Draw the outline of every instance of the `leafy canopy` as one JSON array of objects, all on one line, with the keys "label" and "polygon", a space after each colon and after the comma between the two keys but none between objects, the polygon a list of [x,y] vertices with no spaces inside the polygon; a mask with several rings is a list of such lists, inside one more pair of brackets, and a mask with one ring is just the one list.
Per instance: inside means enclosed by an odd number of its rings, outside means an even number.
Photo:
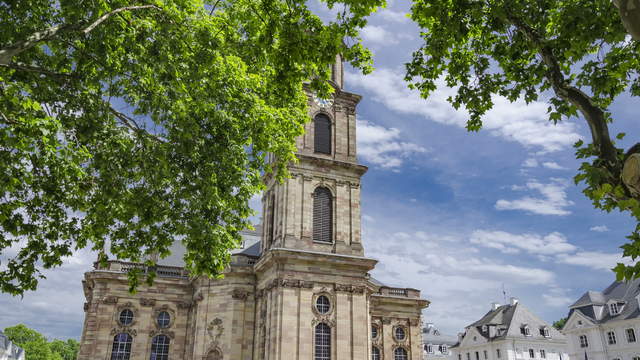
[{"label": "leafy canopy", "polygon": [[[330,8],[339,7],[336,18],[326,24],[308,9],[304,0],[236,0],[232,1],[154,0],[141,3],[121,0],[29,0],[0,4],[0,255],[0,291],[16,294],[35,289],[44,269],[55,267],[80,248],[95,249],[104,263],[109,253],[117,258],[154,265],[154,254],[165,258],[173,241],[180,238],[186,247],[185,266],[193,275],[219,275],[229,261],[228,249],[238,246],[240,231],[250,227],[248,200],[263,188],[261,177],[265,171],[286,177],[286,164],[294,160],[294,138],[302,133],[307,117],[303,82],[310,80],[310,89],[326,97],[332,90],[326,81],[337,54],[365,73],[371,71],[371,55],[360,43],[357,31],[366,24],[365,18],[385,0],[323,0]],[[139,273],[130,272],[132,288],[138,283]],[[266,153],[274,154],[275,162],[267,162]]]},{"label": "leafy canopy", "polygon": [[4,329],[4,335],[16,345],[22,347],[26,355],[26,360],[76,360],[79,348],[79,343],[73,339],[69,339],[65,341],[56,339],[50,342],[41,334],[35,330],[29,328],[22,324],[10,327]]},{"label": "leafy canopy", "polygon": [[[628,37],[616,8],[610,0],[581,1],[577,0],[459,0],[438,1],[414,0],[411,17],[422,29],[423,44],[413,55],[413,59],[407,66],[406,80],[426,98],[436,89],[437,80],[444,78],[447,86],[457,88],[457,94],[448,100],[456,108],[465,107],[470,115],[467,125],[468,131],[478,131],[482,126],[482,118],[493,106],[495,96],[502,96],[512,101],[522,98],[528,102],[547,101],[549,105],[549,121],[557,122],[572,117],[581,117],[588,123],[593,143],[586,145],[578,141],[576,157],[584,160],[574,181],[586,184],[584,192],[593,202],[595,207],[608,211],[614,210],[625,211],[640,222],[640,205],[637,191],[638,183],[630,184],[621,180],[625,162],[632,154],[640,151],[640,147],[633,147],[625,154],[623,149],[617,148],[609,133],[608,125],[613,119],[607,108],[617,96],[627,91],[632,96],[640,95],[640,43]],[[629,237],[629,243],[623,245],[624,255],[636,259],[640,254],[640,223]],[[619,265],[615,268],[618,278],[630,278],[640,273],[640,262],[634,266]]]}]

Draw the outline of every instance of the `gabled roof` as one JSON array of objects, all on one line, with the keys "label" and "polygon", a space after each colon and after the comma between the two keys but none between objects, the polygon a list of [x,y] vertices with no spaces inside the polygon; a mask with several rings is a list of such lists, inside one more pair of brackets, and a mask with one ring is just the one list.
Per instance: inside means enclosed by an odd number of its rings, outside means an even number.
[{"label": "gabled roof", "polygon": [[[578,311],[583,315],[593,320],[594,323],[604,323],[610,321],[625,320],[640,317],[640,310],[638,302],[636,298],[640,293],[640,277],[630,281],[615,281],[609,285],[606,289],[601,292],[595,291],[588,291],[577,300],[574,304],[570,306],[570,316],[574,311]],[[621,304],[621,312],[616,315],[611,315],[608,308],[603,310],[601,319],[597,319],[593,307],[595,305],[605,305],[614,302]]]},{"label": "gabled roof", "polygon": [[549,339],[540,334],[540,329],[547,328],[552,339],[565,339],[563,335],[544,321],[539,318],[520,303],[510,305],[503,305],[494,310],[487,312],[482,318],[466,327],[466,332],[472,327],[488,341],[492,341],[501,340],[507,338],[517,338],[524,337],[520,330],[526,325],[530,328],[530,334],[529,339]]},{"label": "gabled roof", "polygon": [[450,346],[456,344],[458,340],[457,336],[447,335],[448,334],[443,334],[436,328],[432,324],[428,324],[422,331],[423,343],[426,344],[440,345],[443,344]]}]

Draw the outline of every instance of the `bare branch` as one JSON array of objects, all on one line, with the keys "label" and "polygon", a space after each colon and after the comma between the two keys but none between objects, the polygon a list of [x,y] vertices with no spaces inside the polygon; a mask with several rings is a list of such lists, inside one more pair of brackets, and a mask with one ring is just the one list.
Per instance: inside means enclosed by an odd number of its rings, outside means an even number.
[{"label": "bare branch", "polygon": [[69,30],[70,25],[66,24],[54,26],[43,31],[37,32],[28,37],[27,39],[19,41],[13,44],[0,49],[0,65],[6,65],[10,64],[12,58],[24,51],[29,49],[38,43],[54,37],[63,31]]},{"label": "bare branch", "polygon": [[[0,65],[9,65],[14,57],[36,45],[37,43],[48,40],[57,36],[63,32],[78,31],[84,24],[60,24],[35,33],[31,35],[24,40],[19,41],[6,47],[0,48]],[[115,9],[103,15],[80,32],[86,35],[88,33],[111,16],[120,12],[133,10],[153,8],[158,9],[162,9],[154,5],[142,5],[138,6],[131,6]]]},{"label": "bare branch", "polygon": [[8,119],[5,114],[0,111],[0,117],[2,117],[2,118],[6,123],[13,124],[17,124],[17,122],[13,120]]},{"label": "bare branch", "polygon": [[93,29],[106,20],[111,16],[118,13],[125,11],[144,9],[155,8],[153,9],[161,10],[162,9],[154,5],[142,5],[138,6],[131,6],[119,8],[111,11],[105,14],[99,18],[87,27],[80,32],[86,34],[92,31]]}]

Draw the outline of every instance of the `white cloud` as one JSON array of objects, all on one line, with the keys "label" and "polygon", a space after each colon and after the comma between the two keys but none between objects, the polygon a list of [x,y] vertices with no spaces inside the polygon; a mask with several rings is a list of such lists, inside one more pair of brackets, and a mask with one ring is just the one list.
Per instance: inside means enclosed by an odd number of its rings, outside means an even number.
[{"label": "white cloud", "polygon": [[609,228],[605,225],[597,225],[599,226],[594,226],[590,228],[591,231],[600,232],[608,232],[609,230]]},{"label": "white cloud", "polygon": [[[492,135],[497,136],[509,141],[517,142],[528,148],[535,148],[545,152],[558,151],[569,147],[579,139],[575,124],[568,122],[562,122],[555,125],[549,122],[546,115],[548,105],[542,102],[534,102],[527,105],[522,99],[513,103],[502,97],[494,97],[494,108],[484,116],[484,126]],[[448,88],[442,79],[437,81],[438,90],[432,93],[428,100],[420,98],[419,93],[408,89],[404,80],[404,72],[400,69],[379,68],[370,75],[365,76],[346,73],[348,83],[353,86],[363,88],[371,94],[374,100],[379,102],[396,112],[406,114],[420,115],[430,120],[440,123],[464,127],[469,116],[465,109],[456,110],[445,100],[451,96],[455,96],[456,90]]]},{"label": "white cloud", "polygon": [[538,167],[538,162],[536,159],[532,158],[529,158],[525,160],[522,166],[524,167],[533,168]]},{"label": "white cloud", "polygon": [[548,293],[542,294],[542,298],[543,298],[546,304],[552,307],[559,307],[564,308],[574,302],[576,300],[567,296],[565,289],[557,287],[552,287]]},{"label": "white cloud", "polygon": [[358,154],[365,160],[382,168],[393,169],[400,167],[405,159],[414,154],[427,152],[427,150],[423,147],[413,143],[400,141],[400,131],[395,128],[387,128],[362,120],[357,120],[357,138]]},{"label": "white cloud", "polygon": [[379,45],[388,45],[397,44],[398,40],[395,34],[390,32],[384,28],[380,26],[370,25],[366,25],[361,31],[361,35],[364,41],[372,44]]},{"label": "white cloud", "polygon": [[555,162],[549,161],[551,162],[544,162],[542,163],[543,167],[550,169],[559,170],[565,170],[566,168],[562,166]]},{"label": "white cloud", "polygon": [[588,267],[597,270],[604,270],[609,271],[619,263],[631,264],[630,260],[622,257],[620,253],[606,253],[591,251],[584,251],[573,254],[566,254],[558,257],[558,261],[561,263]]},{"label": "white cloud", "polygon": [[381,11],[376,14],[384,20],[391,22],[401,23],[404,22],[408,22],[411,18],[407,17],[407,13],[400,11],[395,11],[387,9],[385,9]]},{"label": "white cloud", "polygon": [[574,203],[568,199],[565,190],[568,186],[567,182],[559,179],[552,179],[552,182],[544,184],[534,180],[527,183],[525,188],[539,192],[542,197],[536,198],[529,196],[514,200],[507,200],[501,199],[496,202],[495,207],[498,210],[522,210],[530,213],[544,215],[568,215],[572,213],[565,209]]},{"label": "white cloud", "polygon": [[563,253],[569,253],[574,251],[578,248],[568,242],[566,237],[562,233],[554,232],[544,236],[534,233],[518,234],[514,234],[502,231],[492,231],[476,230],[471,234],[470,243],[477,244],[489,248],[496,249],[504,253],[517,253],[523,250],[530,254],[541,255],[553,255]]}]

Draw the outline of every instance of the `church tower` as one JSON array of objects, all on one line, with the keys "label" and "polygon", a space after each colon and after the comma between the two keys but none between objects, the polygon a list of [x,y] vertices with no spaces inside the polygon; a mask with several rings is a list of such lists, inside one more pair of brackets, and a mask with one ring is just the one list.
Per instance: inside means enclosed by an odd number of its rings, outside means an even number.
[{"label": "church tower", "polygon": [[331,82],[335,89],[332,99],[321,99],[309,93],[309,105],[311,120],[305,127],[305,134],[297,139],[297,156],[300,162],[289,166],[291,177],[282,183],[267,178],[267,190],[263,198],[263,253],[272,248],[296,249],[338,254],[364,256],[360,226],[360,178],[368,168],[357,163],[356,150],[356,123],[355,108],[362,97],[342,90],[343,66],[339,58],[333,68]]},{"label": "church tower", "polygon": [[134,268],[146,271],[145,265],[113,260],[86,273],[83,287],[86,299],[84,324],[78,360],[364,360],[369,359],[422,360],[421,310],[429,304],[416,289],[390,287],[372,279],[369,274],[378,261],[365,257],[361,236],[360,191],[361,178],[368,168],[357,163],[355,108],[362,97],[343,90],[343,67],[339,57],[333,68],[331,82],[335,92],[329,101],[308,95],[310,122],[306,124],[305,134],[296,139],[298,163],[288,165],[291,177],[279,183],[267,175],[265,179],[267,187],[263,197],[263,224],[260,242],[234,252],[223,278],[191,277],[181,263],[156,265],[157,276],[152,286],[141,284],[134,295],[128,291],[127,271]]}]

